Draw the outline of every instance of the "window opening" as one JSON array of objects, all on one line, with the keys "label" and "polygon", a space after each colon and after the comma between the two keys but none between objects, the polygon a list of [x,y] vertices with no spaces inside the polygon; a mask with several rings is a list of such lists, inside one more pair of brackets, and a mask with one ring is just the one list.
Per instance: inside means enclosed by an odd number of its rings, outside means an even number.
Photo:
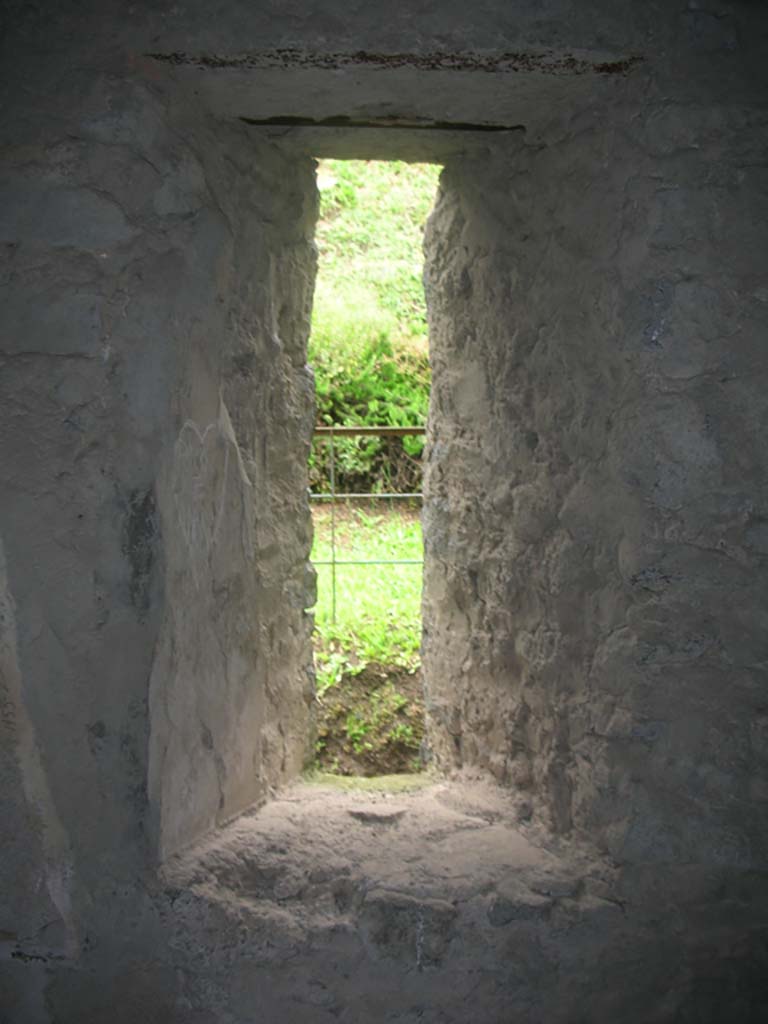
[{"label": "window opening", "polygon": [[316,379],[317,423],[309,466],[315,536],[311,558],[317,572],[318,590],[314,637],[318,708],[316,763],[321,770],[342,774],[373,775],[421,771],[424,709],[420,669],[422,552],[421,524],[422,456],[430,386],[426,309],[422,283],[424,226],[434,199],[440,169],[434,165],[395,162],[322,160],[317,168],[322,207],[316,237],[319,261],[309,352]]}]

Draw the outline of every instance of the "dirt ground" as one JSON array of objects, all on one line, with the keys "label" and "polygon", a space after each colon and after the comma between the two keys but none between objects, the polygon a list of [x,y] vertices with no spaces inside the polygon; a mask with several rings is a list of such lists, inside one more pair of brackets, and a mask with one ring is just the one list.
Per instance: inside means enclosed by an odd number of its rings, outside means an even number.
[{"label": "dirt ground", "polygon": [[421,745],[424,733],[424,698],[420,671],[412,672],[396,666],[370,663],[358,675],[344,675],[340,682],[318,697],[317,752],[317,768],[343,775],[373,776],[421,771],[422,765]]}]

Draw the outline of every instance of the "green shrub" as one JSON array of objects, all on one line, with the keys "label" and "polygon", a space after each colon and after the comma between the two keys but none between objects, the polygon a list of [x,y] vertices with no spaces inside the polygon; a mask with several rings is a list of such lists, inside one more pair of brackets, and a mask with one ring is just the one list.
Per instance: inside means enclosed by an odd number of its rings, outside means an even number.
[{"label": "green shrub", "polygon": [[[421,234],[438,180],[435,166],[353,161],[322,161],[318,172],[321,189],[321,218],[317,233],[320,265],[313,312],[309,359],[315,373],[318,424],[403,426],[424,425],[427,416],[430,376],[426,339],[426,312],[421,281]],[[336,491],[420,490],[423,437],[335,439]],[[330,489],[329,442],[316,443],[310,463],[310,483],[314,491]]]},{"label": "green shrub", "polygon": [[[365,425],[404,426],[423,425],[426,421],[429,398],[430,372],[426,355],[402,345],[396,348],[392,340],[395,329],[394,318],[366,296],[364,288],[351,286],[329,300],[320,296],[312,355],[316,384],[317,418],[319,423],[330,425]],[[420,489],[420,458],[423,447],[423,436],[401,438],[334,438],[336,489],[340,491]],[[312,489],[328,489],[330,472],[329,440],[316,440],[310,466]]]}]

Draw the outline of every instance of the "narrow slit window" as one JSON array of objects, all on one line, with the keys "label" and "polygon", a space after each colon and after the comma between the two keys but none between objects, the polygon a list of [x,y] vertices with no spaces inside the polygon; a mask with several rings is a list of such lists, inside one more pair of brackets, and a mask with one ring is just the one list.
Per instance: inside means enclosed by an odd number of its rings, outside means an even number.
[{"label": "narrow slit window", "polygon": [[309,351],[316,382],[317,418],[309,470],[315,531],[312,558],[318,577],[314,643],[318,701],[316,763],[319,770],[351,775],[380,775],[421,771],[423,764],[424,709],[420,659],[422,566],[423,560],[421,526],[422,468],[430,384],[427,314],[422,281],[424,226],[435,198],[439,166],[399,162],[322,160],[317,168],[322,207],[316,235],[319,260]]}]

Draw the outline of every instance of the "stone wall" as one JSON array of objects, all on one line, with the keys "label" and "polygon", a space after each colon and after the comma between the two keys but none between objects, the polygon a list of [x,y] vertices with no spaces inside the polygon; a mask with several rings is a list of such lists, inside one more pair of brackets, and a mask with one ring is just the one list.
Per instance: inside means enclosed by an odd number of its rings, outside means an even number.
[{"label": "stone wall", "polygon": [[760,796],[766,769],[760,681],[764,671],[766,465],[759,437],[767,413],[760,366],[767,305],[756,270],[765,260],[766,179],[759,165],[761,115],[713,109],[682,111],[662,104],[565,137],[554,147],[521,147],[511,158],[449,164],[425,248],[434,371],[426,513],[425,654],[432,740],[438,764],[482,764],[502,782],[527,791],[558,832],[578,827],[620,859],[699,860],[740,865],[763,863],[766,823]]},{"label": "stone wall", "polygon": [[310,161],[285,160],[271,145],[197,115],[192,122],[141,85],[102,77],[84,83],[70,78],[53,91],[50,116],[8,131],[0,222],[3,246],[2,437],[2,536],[5,552],[4,672],[9,793],[17,805],[20,774],[28,802],[19,858],[39,833],[43,850],[29,880],[33,891],[45,880],[57,906],[94,870],[133,875],[146,856],[156,859],[245,807],[300,770],[309,748],[312,683],[308,616],[313,584],[306,563],[310,541],[305,465],[313,417],[312,382],[303,362],[314,270],[312,242],[316,194]]},{"label": "stone wall", "polygon": [[150,802],[159,815],[162,856],[244,808],[302,769],[310,753],[313,690],[308,609],[314,602],[313,578],[307,564],[311,535],[307,496],[307,461],[314,416],[313,384],[305,359],[314,271],[313,234],[316,190],[310,161],[290,161],[240,132],[222,132],[201,141],[202,167],[215,210],[210,238],[195,238],[192,249],[213,258],[200,277],[185,276],[180,298],[205,296],[206,316],[180,343],[174,387],[174,437],[164,454],[157,486],[166,565],[164,616],[150,683]]},{"label": "stone wall", "polygon": [[[190,1015],[175,985],[202,948],[191,934],[160,969],[178,894],[158,888],[157,863],[298,773],[311,739],[309,523],[305,466],[312,421],[312,383],[303,361],[313,276],[314,152],[446,160],[443,191],[429,230],[427,275],[435,372],[426,521],[425,666],[431,740],[438,768],[483,767],[526,802],[534,824],[563,841],[590,839],[626,866],[621,892],[685,892],[690,932],[702,905],[716,919],[722,892],[732,894],[728,964],[737,990],[765,946],[733,943],[765,865],[766,474],[765,421],[766,17],[761,5],[732,0],[712,4],[531,2],[433,5],[318,3],[91,3],[6,4],[2,57],[0,428],[0,809],[8,837],[0,865],[0,1006],[12,1022],[45,1024],[77,1015],[86,988],[113,1006],[133,990],[180,1021],[221,1019],[226,1000],[219,988]],[[400,130],[262,128],[253,124],[275,116],[407,122]],[[253,938],[270,950],[272,917]]]}]

